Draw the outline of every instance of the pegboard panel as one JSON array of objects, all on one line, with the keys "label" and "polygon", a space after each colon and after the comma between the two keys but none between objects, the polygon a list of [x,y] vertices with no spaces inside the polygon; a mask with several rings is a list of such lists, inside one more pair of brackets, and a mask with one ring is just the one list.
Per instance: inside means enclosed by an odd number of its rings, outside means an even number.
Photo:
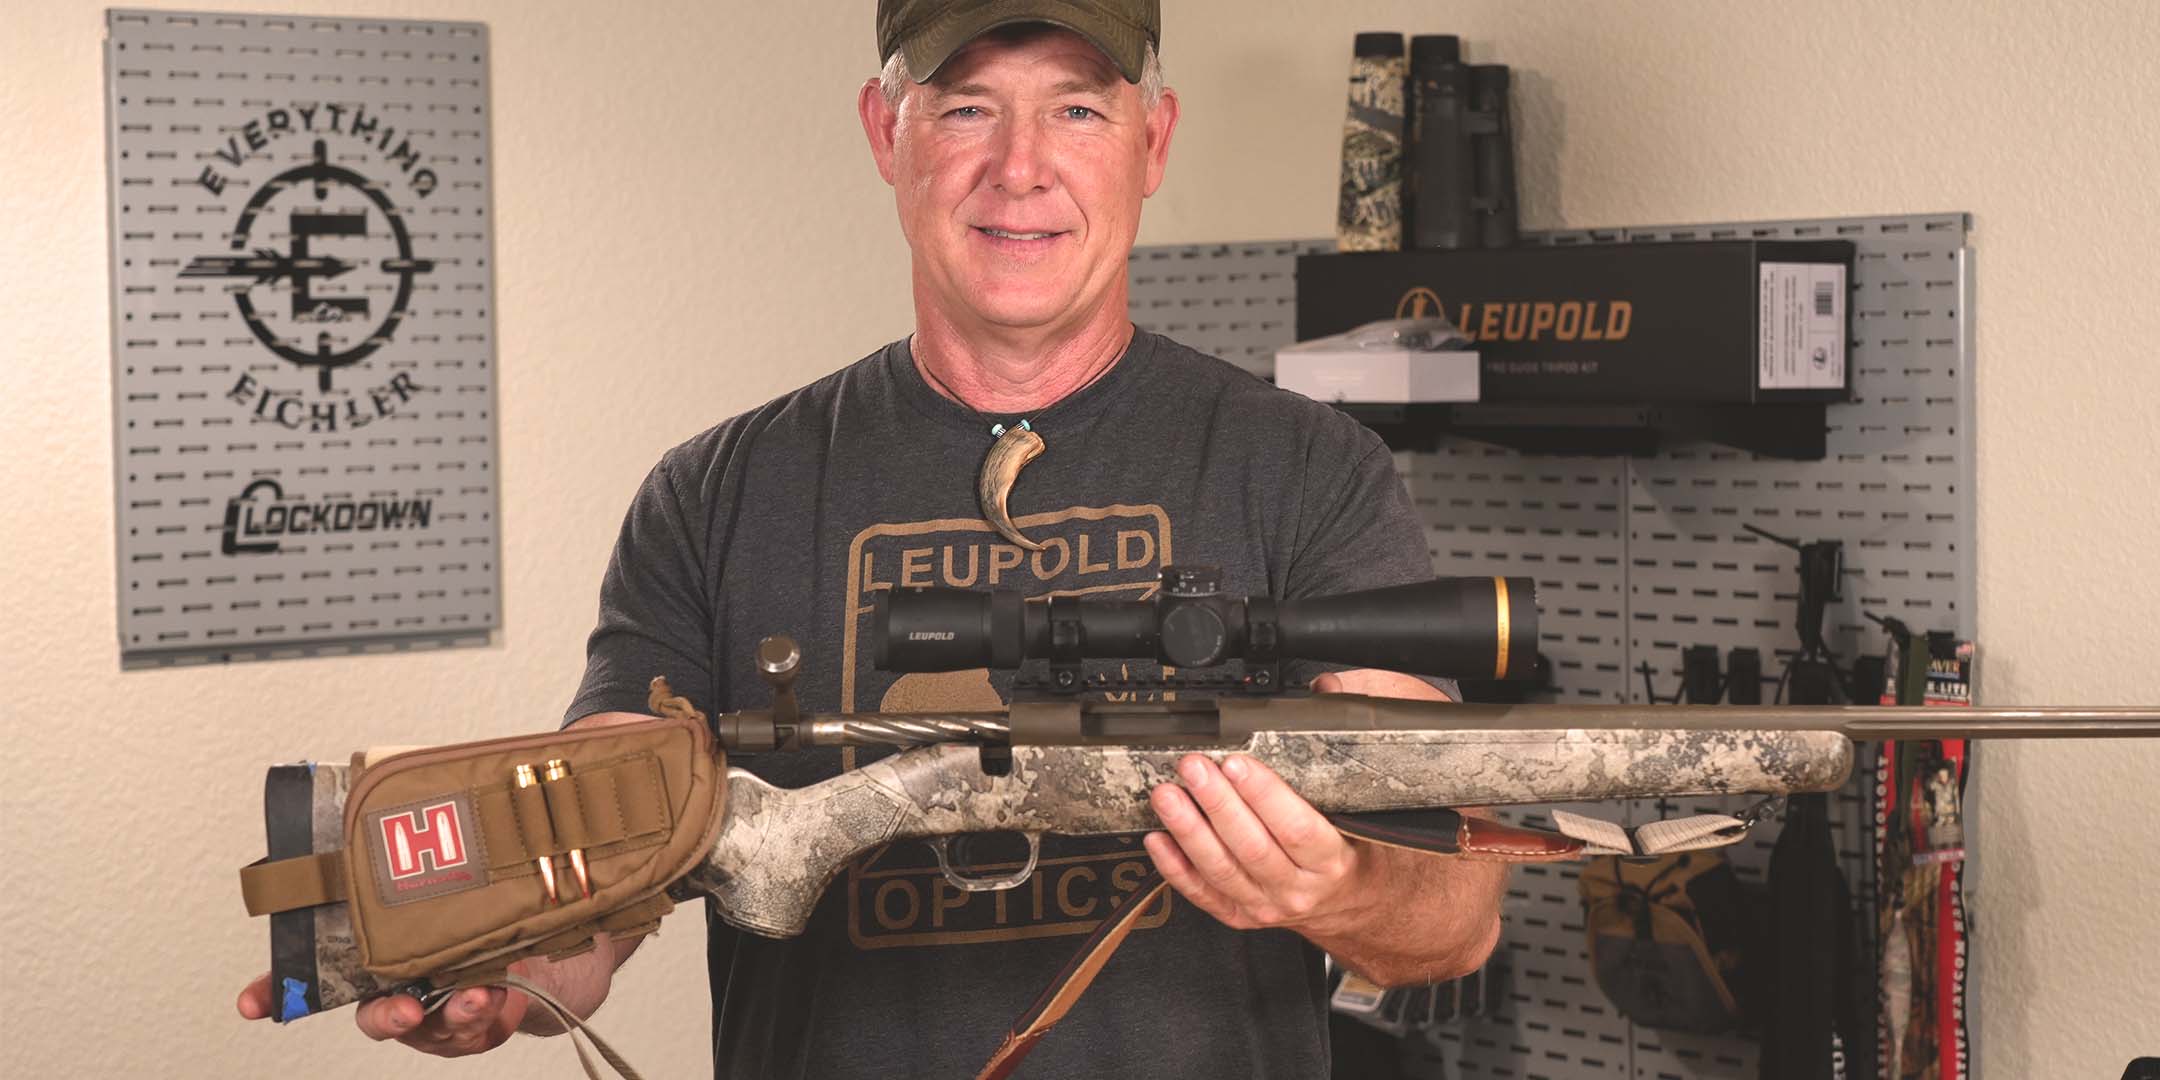
[{"label": "pegboard panel", "polygon": [[105,44],[111,222],[118,632],[125,667],[483,643],[500,618],[486,31],[481,24],[110,10]]},{"label": "pegboard panel", "polygon": [[1624,551],[1628,484],[1624,463],[1618,458],[1529,457],[1482,444],[1449,438],[1433,453],[1397,453],[1397,468],[1425,521],[1428,546],[1438,573],[1529,576],[1537,580],[1541,650],[1553,663],[1557,702],[1623,701],[1628,683],[1627,563]]},{"label": "pegboard panel", "polygon": [[1275,241],[1234,244],[1135,248],[1129,257],[1130,309],[1135,322],[1262,376],[1272,377],[1275,350],[1295,339],[1295,272],[1297,255],[1333,252],[1333,241]]},{"label": "pegboard panel", "polygon": [[[1746,531],[1746,524],[1801,541],[1836,539],[1845,543],[1844,600],[1829,610],[1825,633],[1842,663],[1881,646],[1862,609],[1969,636],[1975,623],[1971,312],[1964,214],[1573,231],[1525,235],[1526,243],[1639,243],[1730,238],[1848,239],[1857,247],[1852,293],[1855,401],[1830,408],[1827,457],[1817,462],[1783,461],[1696,443],[1645,457],[1533,456],[1451,437],[1432,453],[1397,453],[1397,468],[1421,513],[1437,574],[1526,574],[1539,582],[1542,649],[1555,663],[1556,701],[1643,701],[1642,664],[1663,698],[1678,692],[1681,648],[1754,646],[1764,657],[1766,701],[1796,641],[1797,554]],[[1444,1026],[1405,1043],[1413,1075],[1542,1078],[1754,1078],[1757,1047],[1741,1037],[1701,1037],[1634,1027],[1618,1014],[1591,981],[1574,866],[1519,867],[1504,909],[1504,991],[1493,1015]],[[1329,241],[1137,249],[1132,264],[1134,322],[1268,375],[1272,350],[1293,340],[1294,285],[1258,277]],[[1862,768],[1832,805],[1834,840],[1857,895],[1867,896],[1872,842],[1861,794],[1869,780]],[[1736,811],[1745,799],[1589,804],[1573,810],[1637,823],[1663,816]],[[1741,880],[1760,884],[1779,829],[1771,821],[1730,852]],[[1212,312],[1283,310],[1281,326],[1213,319]],[[1548,820],[1544,808],[1502,811],[1503,819],[1538,825]]]}]

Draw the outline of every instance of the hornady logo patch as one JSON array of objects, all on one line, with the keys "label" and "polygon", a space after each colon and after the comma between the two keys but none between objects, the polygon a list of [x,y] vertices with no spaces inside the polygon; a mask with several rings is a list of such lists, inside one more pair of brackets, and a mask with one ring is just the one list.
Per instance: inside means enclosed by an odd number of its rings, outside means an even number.
[{"label": "hornady logo patch", "polygon": [[484,886],[489,882],[483,839],[473,825],[476,820],[469,796],[463,792],[439,796],[367,815],[366,830],[379,895],[384,905],[396,905]]}]

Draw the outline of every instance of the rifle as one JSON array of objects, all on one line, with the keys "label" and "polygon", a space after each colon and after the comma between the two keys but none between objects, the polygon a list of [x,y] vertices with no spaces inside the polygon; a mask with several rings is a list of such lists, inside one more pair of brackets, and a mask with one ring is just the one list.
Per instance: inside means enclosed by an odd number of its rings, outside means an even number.
[{"label": "rifle", "polygon": [[[274,1014],[282,1021],[398,989],[438,1002],[458,986],[504,984],[510,961],[581,950],[599,930],[623,937],[650,931],[675,901],[707,895],[728,924],[773,938],[800,934],[825,887],[848,861],[894,840],[927,840],[952,886],[972,892],[1016,887],[1033,873],[1041,834],[1110,835],[1157,828],[1147,797],[1187,753],[1259,759],[1350,837],[1453,857],[1523,862],[1713,846],[1745,835],[1750,816],[1685,819],[1631,831],[1555,811],[1556,833],[1510,826],[1450,809],[1668,796],[1787,795],[1839,788],[1851,770],[1854,739],[2160,735],[2160,710],[2123,708],[1922,710],[1864,707],[1467,705],[1287,690],[1281,665],[1299,659],[1420,673],[1520,678],[1535,665],[1535,589],[1526,578],[1451,579],[1296,602],[1223,596],[1219,573],[1173,566],[1152,601],[1060,597],[1025,604],[1018,594],[915,589],[881,596],[874,617],[876,664],[887,671],[1033,668],[1004,711],[806,714],[793,692],[803,655],[785,636],[760,642],[755,663],[773,691],[772,707],[707,716],[655,678],[650,721],[272,770],[265,792],[271,856],[241,872],[250,913],[272,915]],[[896,753],[804,788],[779,789],[726,762],[726,756],[836,746],[900,748]],[[991,831],[1025,835],[1030,854],[1015,873],[974,877],[952,862],[949,837]],[[1021,1019],[985,1075],[1003,1075],[1077,997],[1100,962],[1085,965]],[[1173,674],[1143,681],[1165,701],[1102,701],[1083,663],[1104,657],[1153,658]],[[1112,950],[1163,883],[1142,881],[1082,947],[1082,958]],[[520,768],[546,758],[548,780]]]}]

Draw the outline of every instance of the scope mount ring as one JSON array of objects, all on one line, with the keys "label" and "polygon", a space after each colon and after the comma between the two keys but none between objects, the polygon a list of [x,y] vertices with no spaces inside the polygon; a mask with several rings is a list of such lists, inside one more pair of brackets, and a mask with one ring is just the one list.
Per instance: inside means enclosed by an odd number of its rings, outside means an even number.
[{"label": "scope mount ring", "polygon": [[1041,834],[1037,832],[1020,833],[1028,842],[1028,854],[1025,864],[1016,871],[1006,875],[973,877],[963,874],[952,865],[950,848],[953,837],[944,835],[928,838],[924,841],[937,855],[940,870],[947,882],[957,889],[967,892],[993,892],[1010,890],[1023,884],[1032,876],[1039,859]]}]

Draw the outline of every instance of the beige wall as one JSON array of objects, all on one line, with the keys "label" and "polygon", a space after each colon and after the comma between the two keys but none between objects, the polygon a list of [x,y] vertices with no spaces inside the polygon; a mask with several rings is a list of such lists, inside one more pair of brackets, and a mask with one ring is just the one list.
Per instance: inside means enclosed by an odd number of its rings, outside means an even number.
[{"label": "beige wall", "polygon": [[[232,1020],[232,991],[261,965],[263,927],[240,916],[232,870],[262,852],[257,787],[263,765],[375,743],[478,737],[552,723],[577,678],[598,574],[628,493],[661,449],[718,419],[857,357],[908,327],[904,251],[850,114],[853,82],[872,68],[869,0],[789,4],[342,0],[275,4],[285,10],[484,20],[492,26],[506,627],[488,649],[120,675],[114,631],[100,5],[12,3],[0,56],[0,428],[8,443],[0,545],[9,618],[0,624],[7,745],[0,755],[0,1074],[383,1075],[402,1051],[360,1044],[343,1014],[278,1031]],[[1528,224],[1581,226],[1953,210],[1976,214],[1979,277],[1980,587],[1986,694],[1994,703],[2160,702],[2144,675],[2155,606],[2155,350],[2160,19],[2146,4],[1780,3],[1278,3],[1172,0],[1164,52],[1188,116],[1144,242],[1319,236],[1330,232],[1342,73],[1357,29],[1454,30],[1522,74],[1523,193]],[[2131,1054],[2160,1052],[2151,1017],[2160,995],[2160,882],[2150,838],[2160,831],[2160,746],[1990,745],[1979,819],[1985,878],[1976,947],[1988,1076],[2115,1076]],[[681,914],[636,963],[602,1018],[653,1076],[702,1074],[706,1023],[696,916]],[[411,1075],[562,1075],[566,1049],[533,1043],[480,1067],[417,1068]]]}]

